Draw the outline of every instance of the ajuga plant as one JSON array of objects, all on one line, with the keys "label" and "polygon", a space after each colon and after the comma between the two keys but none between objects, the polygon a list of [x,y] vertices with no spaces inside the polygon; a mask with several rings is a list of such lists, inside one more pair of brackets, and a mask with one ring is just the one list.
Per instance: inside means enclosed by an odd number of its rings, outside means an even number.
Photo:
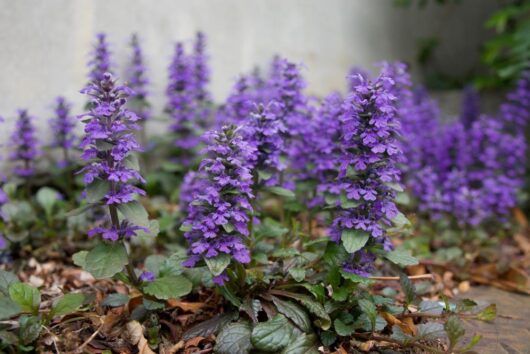
[{"label": "ajuga plant", "polygon": [[397,120],[396,97],[391,94],[395,82],[389,77],[382,75],[373,82],[358,78],[359,83],[346,100],[344,114],[342,118],[342,148],[338,178],[333,191],[342,197],[337,203],[337,210],[330,233],[331,238],[336,242],[340,242],[351,256],[344,264],[344,270],[360,275],[367,275],[372,268],[376,250],[387,252],[393,248],[385,229],[398,214],[394,200],[396,192],[399,188],[400,174],[397,164],[401,158],[401,151],[397,140],[401,123]]},{"label": "ajuga plant", "polygon": [[71,167],[73,162],[72,150],[76,146],[77,138],[75,131],[75,127],[77,122],[76,118],[70,113],[71,105],[64,97],[57,97],[55,101],[54,116],[49,122],[53,133],[53,139],[50,145],[53,148],[60,149],[60,153],[61,157],[57,164],[59,168],[63,169]]},{"label": "ajuga plant", "polygon": [[[167,291],[173,291],[177,286],[175,297],[181,292],[186,293],[191,289],[191,283],[183,277],[153,279],[155,275],[148,272],[138,276],[126,249],[126,243],[141,233],[154,236],[156,228],[148,219],[148,215],[141,203],[136,199],[138,195],[145,195],[144,191],[134,184],[143,181],[134,153],[140,151],[140,146],[136,141],[134,133],[139,127],[137,123],[140,119],[136,114],[125,108],[126,100],[133,92],[126,86],[117,85],[110,73],[105,73],[101,80],[95,80],[81,91],[91,97],[91,110],[81,116],[85,123],[85,135],[82,140],[81,145],[84,150],[83,157],[88,163],[81,171],[84,175],[88,207],[104,207],[108,211],[102,219],[98,221],[96,226],[88,231],[88,237],[101,237],[102,241],[95,248],[88,252],[84,251],[74,256],[74,261],[98,278],[103,278],[116,276],[144,292],[160,299],[167,299],[169,295],[158,288],[161,283],[173,283]],[[122,273],[123,266],[127,269],[127,273]]]},{"label": "ajuga plant", "polygon": [[34,175],[36,171],[35,169],[36,159],[39,155],[40,151],[35,130],[33,123],[34,118],[29,115],[28,111],[24,109],[20,109],[18,112],[18,116],[15,125],[15,129],[11,136],[10,147],[11,154],[10,152],[9,159],[14,163],[13,174],[26,180],[26,184],[29,188],[29,178]]},{"label": "ajuga plant", "polygon": [[243,139],[235,125],[226,125],[221,130],[208,133],[207,157],[201,161],[200,171],[203,182],[201,190],[194,194],[194,200],[189,207],[188,217],[183,224],[182,228],[189,245],[189,257],[184,264],[188,267],[194,267],[200,262],[206,262],[213,276],[213,280],[217,285],[222,285],[229,279],[226,269],[232,262],[246,264],[250,262],[250,252],[245,243],[245,238],[249,236],[250,213],[252,212],[251,199],[254,197],[252,193],[252,178],[250,160],[255,149]]},{"label": "ajuga plant", "polygon": [[191,166],[194,162],[196,153],[195,151],[200,141],[200,128],[195,120],[193,108],[194,107],[193,74],[190,65],[190,58],[185,54],[183,44],[178,42],[175,47],[175,53],[169,68],[169,82],[166,91],[168,101],[165,110],[170,116],[172,120],[171,130],[174,135],[174,143],[176,150],[173,156],[176,163],[182,166]]},{"label": "ajuga plant", "polygon": [[206,54],[206,35],[202,32],[197,32],[193,46],[193,54],[191,55],[192,87],[191,89],[193,94],[195,118],[199,126],[203,129],[208,128],[211,124],[210,120],[211,102],[211,96],[208,90],[208,85],[210,78],[210,72],[208,64],[208,58]]},{"label": "ajuga plant", "polygon": [[129,109],[137,114],[140,119],[140,123],[142,126],[142,131],[145,131],[145,122],[151,117],[150,104],[148,101],[148,92],[147,87],[149,83],[146,72],[146,67],[144,61],[144,55],[140,45],[140,41],[137,34],[133,34],[131,37],[130,46],[132,53],[127,70],[127,84],[134,92],[128,100],[128,105]]}]

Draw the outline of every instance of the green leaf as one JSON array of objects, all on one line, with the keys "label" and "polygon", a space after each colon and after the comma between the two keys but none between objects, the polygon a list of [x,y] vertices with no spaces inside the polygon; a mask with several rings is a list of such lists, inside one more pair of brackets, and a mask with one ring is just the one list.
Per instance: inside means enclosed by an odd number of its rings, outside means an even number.
[{"label": "green leaf", "polygon": [[482,310],[477,316],[478,319],[484,321],[491,321],[495,320],[497,312],[496,308],[496,304],[491,304]]},{"label": "green leaf", "polygon": [[322,331],[320,334],[320,338],[323,345],[327,347],[329,347],[337,340],[337,336],[334,332],[330,331]]},{"label": "green leaf", "polygon": [[113,294],[109,294],[103,301],[102,304],[103,306],[114,307],[119,307],[124,305],[128,303],[129,301],[129,296],[125,294],[117,293],[111,293]]},{"label": "green leaf", "polygon": [[80,293],[70,293],[63,296],[56,302],[53,304],[51,312],[51,316],[59,316],[69,314],[76,311],[83,303],[85,299],[84,295]]},{"label": "green leaf", "polygon": [[341,276],[345,279],[349,280],[355,283],[366,284],[370,284],[374,283],[374,280],[364,277],[358,275],[353,273],[347,272],[341,269],[340,272]]},{"label": "green leaf", "polygon": [[95,206],[95,204],[87,204],[69,211],[61,215],[67,218],[77,216],[85,212]]},{"label": "green leaf", "polygon": [[289,344],[281,353],[284,354],[318,354],[320,353],[316,347],[315,348],[316,336],[313,334],[303,334],[296,337],[296,339]]},{"label": "green leaf", "polygon": [[405,295],[405,301],[406,305],[408,305],[413,302],[413,301],[415,297],[415,290],[414,286],[406,274],[402,273],[400,273],[400,284],[403,291]]},{"label": "green leaf", "polygon": [[228,223],[224,224],[222,226],[225,232],[226,231],[228,233],[232,233],[230,232],[234,231],[234,226],[232,224]]},{"label": "green leaf", "polygon": [[481,335],[474,335],[471,339],[469,343],[460,349],[461,354],[462,353],[465,353],[469,351],[477,344],[478,344],[482,337]]},{"label": "green leaf", "polygon": [[8,297],[0,295],[0,320],[4,320],[8,319],[17,315],[22,311],[19,305]]},{"label": "green leaf", "polygon": [[149,222],[148,213],[140,202],[136,201],[132,201],[128,203],[118,205],[118,209],[128,221],[132,222],[135,225],[145,227],[149,227]]},{"label": "green leaf", "polygon": [[359,250],[364,247],[367,242],[369,238],[369,234],[365,231],[352,229],[342,230],[341,239],[344,247],[349,254],[353,253]]},{"label": "green leaf", "polygon": [[309,333],[312,329],[312,324],[310,319],[306,311],[300,306],[293,302],[289,301],[285,301],[273,296],[272,299],[278,311],[289,319],[303,331]]},{"label": "green leaf", "polygon": [[293,268],[289,268],[288,273],[292,276],[295,281],[300,282],[304,280],[305,278],[306,272],[304,268],[295,267]]},{"label": "green leaf", "polygon": [[410,227],[412,226],[411,222],[408,219],[403,213],[399,212],[398,212],[396,216],[392,219],[392,223],[397,227],[399,228]]},{"label": "green leaf", "polygon": [[246,322],[241,323],[233,323],[223,328],[216,338],[216,344],[214,348],[214,353],[225,354],[231,354],[235,353],[248,354],[252,348],[251,339],[251,333],[252,333],[250,324]]},{"label": "green leaf", "polygon": [[451,350],[455,347],[458,342],[465,334],[465,330],[461,320],[457,316],[453,315],[454,316],[450,316],[444,326],[446,332],[450,343],[449,349]]},{"label": "green leaf", "polygon": [[144,267],[146,270],[155,274],[155,276],[159,276],[161,267],[163,266],[167,259],[165,256],[159,255],[151,255],[146,258],[144,263]]},{"label": "green leaf", "polygon": [[315,315],[320,319],[317,325],[321,328],[325,330],[329,329],[331,326],[331,320],[328,314],[323,306],[318,302],[314,300],[310,297],[305,295],[288,292],[283,292],[280,294],[276,294],[279,295],[289,297],[296,300],[304,306],[307,310]]},{"label": "green leaf", "polygon": [[358,304],[362,312],[366,314],[371,324],[371,327],[372,331],[375,330],[375,326],[377,315],[377,309],[374,303],[367,299],[360,299],[359,301],[358,299]]},{"label": "green leaf", "polygon": [[10,296],[8,290],[10,286],[11,285],[20,282],[17,276],[13,273],[2,270],[0,270],[0,293],[6,296]]},{"label": "green leaf", "polygon": [[219,287],[219,290],[225,299],[227,300],[233,305],[238,308],[242,305],[241,301],[237,295],[227,286],[221,286],[223,287]]},{"label": "green leaf", "polygon": [[103,199],[104,196],[109,192],[110,188],[110,183],[106,181],[100,179],[96,179],[86,187],[86,200],[90,203],[96,203]]},{"label": "green leaf", "polygon": [[385,254],[385,257],[392,262],[398,265],[403,266],[416,265],[419,263],[417,259],[411,255],[410,251],[402,249],[397,249],[395,250]]},{"label": "green leaf", "polygon": [[39,205],[43,208],[47,215],[51,214],[53,210],[54,205],[59,201],[59,193],[54,189],[47,187],[43,187],[38,190],[36,195],[36,199]]},{"label": "green leaf", "polygon": [[257,324],[252,331],[251,338],[252,343],[256,349],[276,353],[285,347],[290,343],[293,332],[293,328],[288,321],[283,315],[279,314],[270,319],[269,321]]},{"label": "green leaf", "polygon": [[183,276],[171,276],[154,279],[156,280],[147,284],[144,288],[144,292],[157,298],[157,299],[166,300],[172,298],[177,298],[181,297],[190,293],[192,289],[192,283],[188,279]]},{"label": "green leaf", "polygon": [[323,257],[324,261],[331,265],[341,264],[343,262],[347,259],[348,255],[342,244],[338,244],[334,242],[328,242]]},{"label": "green leaf", "polygon": [[86,255],[84,269],[92,274],[96,279],[109,278],[121,271],[124,266],[128,264],[128,257],[127,252],[123,244],[119,243],[108,244],[106,243],[100,243]]},{"label": "green leaf", "polygon": [[292,191],[282,187],[280,187],[274,186],[276,187],[271,187],[267,188],[268,191],[274,194],[287,198],[295,198],[295,193]]},{"label": "green leaf", "polygon": [[72,260],[74,264],[84,269],[85,267],[86,261],[86,257],[88,253],[88,251],[81,251],[74,253],[72,256]]},{"label": "green leaf", "polygon": [[39,337],[41,329],[42,324],[40,318],[36,316],[22,316],[19,320],[20,327],[19,332],[19,337],[25,345],[31,344],[33,342]]},{"label": "green leaf", "polygon": [[27,284],[23,283],[15,283],[10,286],[8,290],[11,300],[18,304],[23,312],[38,313],[39,307],[41,300],[41,296],[39,290]]},{"label": "green leaf", "polygon": [[344,323],[341,319],[338,318],[334,320],[334,326],[336,333],[340,336],[350,336],[353,332],[355,328],[353,323],[349,324]]},{"label": "green leaf", "polygon": [[227,268],[230,263],[231,259],[230,258],[227,254],[221,254],[213,258],[205,258],[206,265],[207,265],[211,273],[215,276],[217,276],[221,274]]},{"label": "green leaf", "polygon": [[190,224],[181,224],[181,226],[179,228],[180,231],[183,232],[188,232],[192,230],[192,225]]}]

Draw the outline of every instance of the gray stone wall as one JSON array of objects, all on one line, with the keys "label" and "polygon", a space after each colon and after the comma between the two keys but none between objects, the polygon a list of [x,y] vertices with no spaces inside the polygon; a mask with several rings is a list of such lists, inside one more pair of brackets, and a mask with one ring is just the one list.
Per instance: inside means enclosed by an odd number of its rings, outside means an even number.
[{"label": "gray stone wall", "polygon": [[[46,122],[51,113],[51,105],[55,96],[64,95],[76,104],[76,111],[80,112],[84,99],[78,92],[86,81],[86,63],[95,32],[104,31],[109,35],[115,62],[121,68],[126,58],[128,37],[133,31],[140,34],[147,57],[152,81],[153,100],[159,113],[164,100],[163,93],[167,68],[175,40],[185,40],[188,44],[196,30],[201,29],[207,34],[213,76],[211,88],[217,101],[223,99],[239,73],[249,71],[256,65],[265,65],[274,54],[278,53],[306,66],[305,72],[311,93],[323,94],[335,89],[344,89],[347,69],[353,65],[371,67],[373,63],[384,59],[414,62],[418,38],[436,35],[441,38],[441,46],[435,62],[439,69],[457,74],[470,71],[478,60],[478,45],[488,35],[482,24],[498,3],[494,0],[464,0],[458,5],[440,6],[432,5],[423,10],[396,8],[391,0],[120,0],[0,0],[0,115],[9,119],[0,132],[0,142],[5,141],[11,129],[16,108],[24,107],[37,116],[43,139],[48,137]],[[416,78],[422,74],[414,70]]]}]

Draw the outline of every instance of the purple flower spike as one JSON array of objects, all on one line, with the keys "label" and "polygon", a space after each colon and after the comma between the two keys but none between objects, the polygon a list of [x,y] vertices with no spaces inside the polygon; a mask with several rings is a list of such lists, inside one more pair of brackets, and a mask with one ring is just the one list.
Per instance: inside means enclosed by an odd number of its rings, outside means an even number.
[{"label": "purple flower spike", "polygon": [[209,92],[207,87],[210,80],[210,70],[208,66],[208,57],[206,54],[206,38],[203,32],[197,32],[193,50],[193,54],[191,58],[192,62],[192,88],[197,122],[200,127],[204,129],[209,126],[211,95]]},{"label": "purple flower spike", "polygon": [[185,166],[189,166],[192,162],[195,154],[194,150],[201,140],[198,134],[200,128],[195,121],[193,107],[194,107],[193,82],[192,71],[190,67],[190,60],[185,54],[183,44],[178,42],[175,48],[175,53],[171,64],[169,68],[169,83],[166,90],[168,101],[165,111],[171,116],[173,122],[171,129],[176,137],[175,145],[180,151],[177,161]]},{"label": "purple flower spike", "polygon": [[471,86],[467,86],[463,91],[462,104],[460,119],[466,128],[469,129],[475,121],[479,118],[480,114],[480,97],[477,91]]},{"label": "purple flower spike", "polygon": [[89,81],[102,80],[103,76],[106,72],[112,72],[111,68],[110,57],[110,51],[109,51],[105,33],[98,33],[96,37],[97,41],[94,45],[93,50],[91,53],[92,58],[88,63],[90,70],[88,77],[89,77]]},{"label": "purple flower spike", "polygon": [[199,260],[229,255],[234,261],[241,263],[250,263],[250,253],[243,240],[249,235],[248,224],[252,210],[250,201],[253,197],[252,192],[251,156],[255,153],[255,149],[240,136],[234,125],[224,126],[221,131],[214,131],[207,134],[209,143],[207,147],[208,157],[203,160],[199,168],[203,179],[203,188],[194,194],[194,200],[189,206],[189,214],[182,226],[190,231],[185,232],[185,237],[189,244],[189,258],[184,264],[189,267],[194,267]]},{"label": "purple flower spike", "polygon": [[148,95],[147,88],[149,81],[146,77],[146,68],[144,62],[144,58],[137,34],[133,34],[132,36],[130,45],[132,50],[132,55],[127,74],[128,86],[134,91],[129,100],[129,108],[137,114],[141,118],[143,122],[149,118],[151,113],[150,110],[150,105],[147,99]]},{"label": "purple flower spike", "polygon": [[15,175],[26,178],[32,176],[35,171],[35,160],[40,154],[36,135],[32,117],[28,114],[27,110],[22,109],[18,111],[18,117],[14,133],[11,136],[11,152],[9,156],[9,160],[14,162],[15,164],[13,171]]},{"label": "purple flower spike", "polygon": [[102,80],[93,81],[82,91],[91,97],[90,111],[80,117],[85,123],[85,134],[80,145],[84,150],[82,157],[89,162],[80,172],[84,172],[84,179],[88,192],[94,184],[106,186],[107,192],[99,201],[108,205],[112,222],[112,226],[98,226],[89,232],[90,237],[98,235],[107,240],[116,241],[133,237],[140,231],[149,232],[145,227],[135,225],[127,220],[118,221],[116,211],[119,206],[133,201],[137,195],[145,195],[144,191],[133,184],[144,181],[134,162],[132,153],[142,151],[136,140],[134,131],[140,129],[137,122],[141,119],[135,114],[125,108],[127,99],[132,93],[129,87],[116,85],[115,81],[110,73],[105,73]]},{"label": "purple flower spike", "polygon": [[[355,237],[368,236],[367,245],[380,244],[387,252],[393,248],[384,228],[399,213],[394,201],[395,195],[394,185],[399,185],[400,172],[396,166],[403,159],[397,139],[400,129],[400,124],[397,118],[396,97],[392,94],[395,82],[390,78],[382,73],[374,83],[359,77],[359,83],[345,101],[344,112],[341,121],[341,144],[342,148],[338,178],[330,191],[341,196],[337,203],[337,215],[332,224],[329,236],[338,243],[346,233],[353,233]],[[352,254],[349,261],[344,266],[344,270],[360,274],[366,274],[375,258],[366,249]]]},{"label": "purple flower spike", "polygon": [[70,114],[71,104],[66,101],[64,97],[59,97],[56,99],[55,116],[50,121],[50,125],[52,129],[54,139],[51,144],[51,147],[53,147],[62,149],[63,156],[59,164],[60,168],[65,168],[69,166],[71,162],[70,159],[70,150],[76,145],[77,137],[74,130],[77,123],[75,117]]},{"label": "purple flower spike", "polygon": [[280,118],[282,113],[280,104],[275,101],[271,101],[266,107],[262,104],[256,105],[243,129],[244,135],[256,152],[252,160],[253,168],[260,172],[264,180],[270,184],[277,180],[279,172],[285,169],[286,166],[281,161],[280,157],[285,152],[283,137],[287,129]]}]

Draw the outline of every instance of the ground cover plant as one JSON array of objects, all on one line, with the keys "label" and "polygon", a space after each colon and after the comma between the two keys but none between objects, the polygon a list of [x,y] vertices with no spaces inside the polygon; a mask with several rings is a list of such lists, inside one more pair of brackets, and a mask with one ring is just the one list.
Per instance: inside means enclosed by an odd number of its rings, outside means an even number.
[{"label": "ground cover plant", "polygon": [[[436,103],[423,88],[413,86],[404,63],[381,63],[373,73],[354,67],[345,81],[346,92],[333,92],[323,98],[306,95],[302,66],[279,56],[272,58],[270,68],[240,75],[225,102],[215,103],[208,89],[210,74],[205,34],[198,33],[191,48],[177,41],[169,67],[165,107],[150,106],[149,71],[141,46],[141,35],[131,36],[131,54],[124,81],[117,78],[106,34],[98,34],[90,59],[88,82],[79,86],[87,98],[84,110],[76,113],[63,97],[56,98],[52,116],[53,142],[39,141],[32,116],[24,109],[17,111],[15,131],[5,147],[9,169],[1,181],[0,349],[5,352],[276,353],[420,352],[437,353],[471,353],[481,334],[465,334],[463,321],[494,321],[496,305],[480,306],[471,299],[454,297],[466,282],[484,282],[527,293],[528,246],[513,249],[509,255],[519,262],[485,280],[483,271],[491,272],[491,263],[484,262],[491,249],[507,244],[525,244],[528,230],[524,216],[517,207],[525,181],[526,143],[523,132],[529,113],[529,78],[524,74],[496,116],[481,115],[476,95],[470,88],[466,93],[461,117],[449,122],[442,119]],[[168,132],[146,134],[150,119],[165,122]],[[450,270],[458,281],[455,286],[441,278]]]}]

